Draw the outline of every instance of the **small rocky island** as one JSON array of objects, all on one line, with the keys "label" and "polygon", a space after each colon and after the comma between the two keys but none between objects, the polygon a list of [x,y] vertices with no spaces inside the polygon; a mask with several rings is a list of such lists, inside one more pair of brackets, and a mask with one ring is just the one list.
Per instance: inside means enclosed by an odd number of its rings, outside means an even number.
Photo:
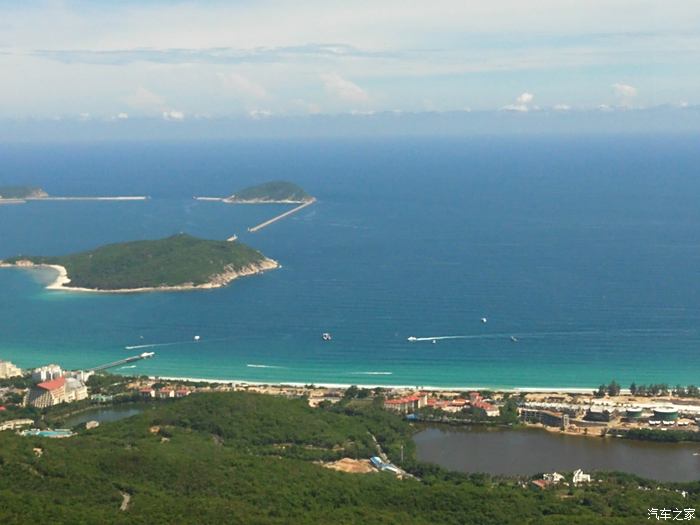
[{"label": "small rocky island", "polygon": [[256,204],[263,203],[298,204],[303,204],[314,200],[312,196],[299,186],[293,183],[285,181],[273,181],[249,187],[223,199],[226,203]]},{"label": "small rocky island", "polygon": [[25,201],[28,199],[38,199],[48,197],[48,194],[42,189],[38,187],[28,186],[0,186],[0,203],[9,202],[16,202],[20,203]]},{"label": "small rocky island", "polygon": [[0,266],[9,267],[35,268],[50,267],[59,272],[58,278],[48,289],[109,292],[133,292],[222,288],[238,277],[250,275],[277,268],[279,264],[256,250],[241,243],[200,239],[186,234],[179,234],[163,239],[127,242],[108,245],[93,250],[70,255],[53,257],[37,256],[20,256],[0,261]]}]

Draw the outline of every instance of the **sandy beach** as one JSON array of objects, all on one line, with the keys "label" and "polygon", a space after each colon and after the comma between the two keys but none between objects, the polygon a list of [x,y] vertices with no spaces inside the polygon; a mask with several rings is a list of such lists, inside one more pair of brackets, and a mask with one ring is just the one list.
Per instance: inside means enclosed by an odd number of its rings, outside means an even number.
[{"label": "sandy beach", "polygon": [[333,388],[344,389],[353,386],[372,389],[379,388],[444,392],[482,391],[489,390],[500,393],[518,393],[522,392],[556,394],[591,394],[596,387],[584,388],[572,388],[562,387],[558,388],[526,387],[500,388],[471,385],[449,386],[413,385],[379,384],[337,383],[315,382],[289,382],[253,381],[237,378],[220,379],[185,377],[151,376],[150,379],[159,379],[171,381],[215,383],[230,383],[245,384],[254,386],[291,387],[303,387],[307,385],[322,388]]}]

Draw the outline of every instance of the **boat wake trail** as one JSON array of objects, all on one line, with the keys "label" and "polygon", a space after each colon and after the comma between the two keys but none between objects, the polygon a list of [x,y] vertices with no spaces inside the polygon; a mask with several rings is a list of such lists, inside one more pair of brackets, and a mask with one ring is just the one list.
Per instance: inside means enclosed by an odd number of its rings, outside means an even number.
[{"label": "boat wake trail", "polygon": [[485,336],[479,336],[457,335],[449,335],[445,336],[420,337],[409,337],[408,340],[414,342],[428,341],[439,340],[462,339],[467,339],[472,338],[483,337]]},{"label": "boat wake trail", "polygon": [[127,350],[133,350],[149,348],[162,347],[182,345],[191,344],[203,344],[207,342],[218,341],[225,340],[222,338],[217,339],[210,339],[204,340],[196,339],[176,342],[158,343],[127,346],[123,347]]},{"label": "boat wake trail", "polygon": [[136,368],[136,365],[132,365],[130,366],[125,366],[119,368],[121,369],[131,369]]},{"label": "boat wake trail", "polygon": [[366,372],[352,372],[351,375],[392,375],[393,373],[394,372],[382,371],[368,371]]},{"label": "boat wake trail", "polygon": [[410,342],[426,342],[456,339],[492,339],[513,338],[516,334],[518,338],[522,337],[531,338],[569,337],[573,336],[584,337],[611,336],[634,337],[651,336],[671,336],[676,334],[680,331],[669,330],[649,329],[633,329],[603,330],[550,331],[534,332],[496,333],[482,334],[458,335],[444,335],[424,337],[419,337],[411,336],[406,339]]},{"label": "boat wake trail", "polygon": [[271,365],[257,364],[248,364],[245,366],[252,368],[257,368],[276,369],[281,369],[285,367]]}]

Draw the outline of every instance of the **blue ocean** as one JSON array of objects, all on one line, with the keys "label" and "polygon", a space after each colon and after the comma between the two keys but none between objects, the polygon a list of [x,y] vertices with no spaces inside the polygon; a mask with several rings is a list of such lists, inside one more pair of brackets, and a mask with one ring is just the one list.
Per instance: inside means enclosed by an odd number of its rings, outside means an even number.
[{"label": "blue ocean", "polygon": [[[42,202],[0,206],[0,258],[23,254],[60,255],[119,241],[159,238],[179,232],[220,240],[233,235],[283,264],[280,270],[235,281],[227,288],[208,291],[114,295],[46,291],[43,286],[54,277],[47,271],[0,269],[0,356],[25,368],[55,362],[69,368],[93,367],[140,352],[126,347],[149,345],[156,357],[114,370],[119,373],[254,381],[386,385],[518,387],[591,387],[615,379],[625,386],[632,383],[700,384],[700,150],[696,136],[636,136],[618,137],[522,137],[341,140],[0,145],[0,184],[37,184],[53,195],[151,195],[147,202]],[[246,229],[288,208],[282,205],[234,206],[193,200],[193,195],[228,195],[250,184],[281,179],[297,182],[319,199],[315,205],[254,234]],[[321,333],[330,331],[334,340],[323,342]]]}]

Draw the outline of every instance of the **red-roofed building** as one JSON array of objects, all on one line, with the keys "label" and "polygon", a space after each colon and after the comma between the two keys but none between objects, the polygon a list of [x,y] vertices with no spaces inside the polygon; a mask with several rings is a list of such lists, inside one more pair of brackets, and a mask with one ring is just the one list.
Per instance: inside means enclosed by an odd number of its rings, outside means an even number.
[{"label": "red-roofed building", "polygon": [[31,388],[28,395],[28,404],[41,409],[56,405],[66,401],[66,380],[64,376],[58,378],[40,383]]},{"label": "red-roofed building", "polygon": [[155,397],[155,393],[156,394],[154,389],[150,387],[144,387],[146,388],[141,388],[139,391],[140,395],[144,398],[150,399]]},{"label": "red-roofed building", "polygon": [[427,405],[427,395],[419,395],[417,394],[408,396],[385,400],[384,405],[385,409],[395,411],[401,413],[405,413],[412,412]]},{"label": "red-roofed building", "polygon": [[173,389],[169,387],[162,387],[157,393],[157,397],[160,399],[166,399],[175,397],[175,393]]},{"label": "red-roofed building", "polygon": [[175,396],[177,398],[182,398],[187,396],[191,394],[190,390],[186,389],[178,389],[177,391],[176,389]]},{"label": "red-roofed building", "polygon": [[535,487],[541,490],[545,490],[547,488],[551,485],[551,482],[543,479],[536,479],[531,482]]},{"label": "red-roofed building", "polygon": [[476,413],[480,413],[488,417],[495,417],[500,415],[500,412],[498,408],[482,400],[478,400],[471,403],[472,407]]}]

